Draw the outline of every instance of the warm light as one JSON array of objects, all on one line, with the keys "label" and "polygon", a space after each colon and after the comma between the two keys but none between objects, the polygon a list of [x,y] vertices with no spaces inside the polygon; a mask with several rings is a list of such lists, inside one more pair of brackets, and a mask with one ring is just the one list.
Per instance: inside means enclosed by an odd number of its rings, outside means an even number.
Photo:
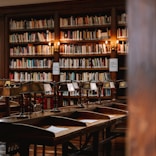
[{"label": "warm light", "polygon": [[54,49],[57,53],[59,50],[60,42],[54,42]]},{"label": "warm light", "polygon": [[111,48],[112,50],[116,50],[117,48],[118,43],[119,45],[119,40],[113,40],[111,43]]},{"label": "warm light", "polygon": [[49,42],[48,45],[51,46],[51,42]]}]

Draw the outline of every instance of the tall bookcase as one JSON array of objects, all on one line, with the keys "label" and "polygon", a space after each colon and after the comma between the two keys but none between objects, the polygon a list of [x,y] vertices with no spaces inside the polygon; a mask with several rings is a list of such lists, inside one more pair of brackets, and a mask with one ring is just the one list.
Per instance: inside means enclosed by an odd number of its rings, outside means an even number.
[{"label": "tall bookcase", "polygon": [[[67,14],[60,15],[60,61],[61,73],[60,80],[63,81],[67,80],[80,81],[107,81],[108,77],[109,58],[111,57],[111,47],[110,43],[111,35],[111,9],[105,9],[99,12],[94,12],[86,14],[79,13]],[[101,94],[103,98],[110,99],[111,95],[111,89],[103,89]],[[97,97],[97,93],[90,91],[88,96],[93,98]],[[86,94],[85,90],[83,94],[87,95]]]},{"label": "tall bookcase", "polygon": [[[41,5],[35,5],[36,9],[34,12],[33,6],[19,7],[13,9],[5,16],[5,24],[6,28],[5,32],[6,36],[6,56],[5,54],[6,61],[5,65],[8,66],[7,73],[7,77],[14,81],[63,81],[67,80],[86,81],[92,80],[97,81],[104,81],[108,79],[108,77],[115,82],[116,80],[121,79],[126,80],[126,62],[127,52],[123,50],[128,45],[126,36],[118,36],[118,34],[126,31],[126,23],[119,19],[125,18],[125,1],[114,1],[112,0],[106,3],[98,3],[93,0],[87,0],[85,1],[74,1],[58,3],[53,3]],[[109,72],[109,58],[118,58],[118,63],[119,65],[118,72]],[[102,99],[112,99],[112,89],[108,88],[107,89],[103,88],[101,93]],[[53,62],[59,62],[60,66],[60,76],[52,75],[52,68]],[[89,92],[89,99],[97,99],[98,95],[93,92]],[[55,50],[55,43],[60,42],[59,49]],[[77,99],[80,96],[74,95],[69,98]],[[119,42],[116,44],[117,39]]]},{"label": "tall bookcase", "polygon": [[[127,14],[125,9],[121,8],[120,8],[118,9],[117,10],[117,42],[118,40],[117,47],[117,54],[119,65],[119,67],[116,80],[121,80],[127,82],[127,62],[128,48],[128,38],[127,21]],[[123,87],[120,87],[118,84],[117,89],[117,98],[120,99],[126,99],[127,86]]]},{"label": "tall bookcase", "polygon": [[19,17],[13,17],[9,18],[9,56],[10,60],[9,69],[9,76],[10,80],[15,81],[52,81],[52,76],[51,72],[53,60],[54,48],[54,18],[50,16],[48,17],[41,17],[33,16],[35,17],[30,16],[26,16],[22,17],[23,16]]}]

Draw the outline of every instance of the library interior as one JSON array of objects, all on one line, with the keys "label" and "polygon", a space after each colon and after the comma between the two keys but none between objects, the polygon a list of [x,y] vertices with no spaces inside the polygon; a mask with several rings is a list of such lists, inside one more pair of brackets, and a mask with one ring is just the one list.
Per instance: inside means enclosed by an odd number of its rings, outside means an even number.
[{"label": "library interior", "polygon": [[156,0],[80,0],[40,0],[24,1],[14,0],[0,2],[0,156],[112,156],[155,156],[156,152],[156,126],[155,122],[156,116],[156,51],[156,20],[153,19],[156,15]]}]

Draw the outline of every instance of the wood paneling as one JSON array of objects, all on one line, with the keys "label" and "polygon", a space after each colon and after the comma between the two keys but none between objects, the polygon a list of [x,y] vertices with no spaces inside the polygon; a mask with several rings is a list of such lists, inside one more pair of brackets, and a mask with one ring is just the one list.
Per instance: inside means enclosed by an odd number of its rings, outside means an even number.
[{"label": "wood paneling", "polygon": [[154,18],[156,15],[156,1],[154,0],[146,1],[148,0],[128,0],[128,21],[129,41],[130,49],[129,47],[128,66],[128,80],[129,84],[128,97],[129,117],[128,132],[128,145],[127,143],[128,151],[127,149],[128,156],[154,156],[156,153],[156,126],[155,122],[156,116],[155,110],[156,110],[156,54],[156,21]]}]

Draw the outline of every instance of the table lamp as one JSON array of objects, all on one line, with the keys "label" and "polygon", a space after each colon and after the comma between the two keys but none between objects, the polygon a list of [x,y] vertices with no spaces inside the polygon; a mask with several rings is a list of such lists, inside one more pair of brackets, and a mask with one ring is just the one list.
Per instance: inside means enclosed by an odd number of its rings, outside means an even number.
[{"label": "table lamp", "polygon": [[98,91],[98,95],[99,101],[98,99],[100,105],[101,103],[101,91],[103,86],[103,82],[99,81],[100,82],[97,82]]},{"label": "table lamp", "polygon": [[[0,88],[0,96],[7,98],[6,99],[7,108],[8,110],[7,111],[9,116],[10,114],[10,109],[9,102],[9,98],[14,97],[18,97],[19,96],[20,88],[17,84],[17,86],[14,84],[13,86],[9,85],[5,85],[7,86],[4,85],[6,84],[1,81],[2,82]],[[10,83],[8,80],[9,84],[10,84]]]},{"label": "table lamp", "polygon": [[58,86],[60,82],[58,82],[52,81],[54,82],[50,82],[50,84],[53,89],[54,95],[53,93],[54,101],[54,106],[51,111],[54,112],[60,112],[59,108],[58,107]]},{"label": "table lamp", "polygon": [[[23,118],[27,116],[25,115],[24,114],[24,104],[23,97],[26,95],[28,95],[29,101],[29,106],[30,108],[33,107],[35,109],[36,106],[37,108],[36,99],[36,94],[41,94],[42,96],[41,110],[42,112],[44,111],[43,106],[43,101],[44,87],[43,83],[39,82],[35,82],[31,81],[32,82],[27,82],[21,83],[21,87],[19,95],[20,93],[21,97],[21,113],[19,117],[19,118]],[[32,93],[34,96],[34,103],[32,103]],[[32,111],[32,110],[31,108],[30,110],[30,114]]]},{"label": "table lamp", "polygon": [[[59,92],[63,93],[64,92],[68,93],[76,91],[75,90],[73,83],[69,81],[65,82],[61,82],[59,88]],[[70,98],[68,101],[70,102]],[[70,104],[69,103],[69,105],[70,105]]]},{"label": "table lamp", "polygon": [[85,90],[86,90],[86,94],[87,94],[86,96],[87,100],[87,105],[89,100],[88,99],[88,94],[89,90],[94,91],[92,90],[97,91],[97,87],[96,83],[91,81],[86,81],[88,82],[83,82],[82,89]]}]

